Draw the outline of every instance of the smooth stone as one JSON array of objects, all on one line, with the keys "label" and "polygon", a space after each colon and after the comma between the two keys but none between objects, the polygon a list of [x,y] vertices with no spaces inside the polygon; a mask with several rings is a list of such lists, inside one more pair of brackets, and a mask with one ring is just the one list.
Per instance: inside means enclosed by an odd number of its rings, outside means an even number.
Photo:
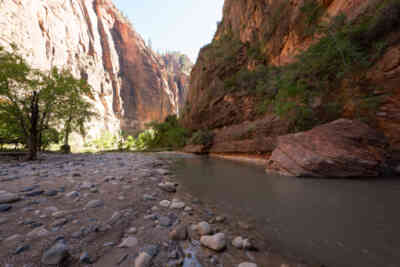
[{"label": "smooth stone", "polygon": [[29,192],[25,194],[27,197],[33,197],[42,195],[44,192],[44,190],[38,190],[30,192]]},{"label": "smooth stone", "polygon": [[242,262],[244,263],[241,263],[237,266],[240,267],[258,267],[258,265],[254,263],[246,262]]},{"label": "smooth stone", "polygon": [[216,222],[221,223],[225,221],[227,219],[223,216],[217,216],[216,218]]},{"label": "smooth stone", "polygon": [[0,225],[4,224],[8,222],[8,219],[6,218],[0,218]]},{"label": "smooth stone", "polygon": [[137,233],[137,229],[134,227],[130,228],[127,232],[129,234],[136,234]]},{"label": "smooth stone", "polygon": [[173,193],[176,192],[176,188],[174,183],[166,182],[164,183],[162,183],[158,184],[158,187],[167,192]]},{"label": "smooth stone", "polygon": [[237,236],[239,237],[234,238],[232,242],[232,245],[237,248],[240,249],[242,249],[244,246],[244,240],[241,236]]},{"label": "smooth stone", "polygon": [[170,206],[171,209],[183,209],[185,207],[185,203],[183,202],[177,201],[173,201]]},{"label": "smooth stone", "polygon": [[86,208],[96,208],[100,207],[104,205],[104,202],[101,200],[91,200],[86,206]]},{"label": "smooth stone", "polygon": [[128,237],[124,239],[123,240],[119,246],[118,244],[118,248],[129,248],[134,247],[138,245],[138,241],[137,238],[133,237]]},{"label": "smooth stone", "polygon": [[91,264],[92,262],[92,261],[88,253],[87,252],[83,252],[80,256],[79,260],[80,260],[81,263],[87,264]]},{"label": "smooth stone", "polygon": [[23,190],[19,191],[25,193],[28,192],[33,191],[35,189],[39,187],[40,186],[31,186],[29,187],[25,187]]},{"label": "smooth stone", "polygon": [[187,206],[184,208],[185,213],[186,212],[189,212],[193,210],[191,207]]},{"label": "smooth stone", "polygon": [[151,195],[147,194],[144,194],[143,197],[144,200],[149,200],[147,201],[154,200],[156,199]]},{"label": "smooth stone", "polygon": [[28,233],[27,236],[29,238],[38,238],[46,236],[50,234],[50,232],[48,231],[43,227],[39,228],[37,228]]},{"label": "smooth stone", "polygon": [[226,243],[225,234],[223,233],[217,233],[217,234],[210,236],[212,235],[206,235],[201,237],[200,242],[202,245],[206,247],[216,251],[220,251],[224,249],[226,247]]},{"label": "smooth stone", "polygon": [[115,212],[114,212],[112,216],[108,221],[107,223],[112,225],[116,223],[116,222],[122,218],[122,213],[118,211],[117,211]]},{"label": "smooth stone", "polygon": [[10,210],[11,210],[12,206],[8,204],[0,204],[0,212],[6,212]]},{"label": "smooth stone", "polygon": [[150,255],[145,252],[141,252],[135,260],[135,267],[146,267],[150,266],[150,265],[152,258]]},{"label": "smooth stone", "polygon": [[16,194],[4,191],[0,191],[0,204],[6,204],[16,202],[20,200],[20,197]]},{"label": "smooth stone", "polygon": [[18,247],[17,247],[14,253],[16,255],[17,255],[21,253],[30,249],[30,245],[24,244],[26,245],[22,245]]},{"label": "smooth stone", "polygon": [[163,200],[158,204],[161,206],[167,208],[171,205],[171,202],[167,200]]},{"label": "smooth stone", "polygon": [[51,190],[49,191],[48,191],[44,193],[45,195],[46,196],[51,197],[55,196],[60,192],[56,190]]},{"label": "smooth stone", "polygon": [[51,223],[51,227],[59,227],[64,225],[69,221],[65,218],[60,219],[56,220],[52,225]]},{"label": "smooth stone", "polygon": [[196,231],[201,235],[208,235],[212,233],[212,230],[210,224],[206,223],[208,222],[202,221],[204,222],[201,222],[195,226]]},{"label": "smooth stone", "polygon": [[73,191],[66,194],[66,196],[70,198],[76,198],[80,196],[80,193],[76,191]]},{"label": "smooth stone", "polygon": [[22,236],[18,234],[14,234],[16,235],[13,235],[9,237],[4,240],[4,243],[13,242],[17,240],[22,239]]},{"label": "smooth stone", "polygon": [[57,265],[61,263],[69,256],[68,247],[65,242],[64,240],[60,240],[44,253],[40,261],[44,264],[53,265]]}]

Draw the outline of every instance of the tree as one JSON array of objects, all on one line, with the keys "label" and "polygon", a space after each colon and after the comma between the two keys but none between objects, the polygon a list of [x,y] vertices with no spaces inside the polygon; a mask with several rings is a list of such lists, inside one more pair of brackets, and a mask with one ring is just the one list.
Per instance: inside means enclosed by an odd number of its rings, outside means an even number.
[{"label": "tree", "polygon": [[92,104],[83,97],[90,95],[92,92],[91,88],[84,79],[77,79],[68,71],[61,71],[63,72],[53,74],[60,86],[64,87],[65,93],[62,97],[62,103],[57,110],[57,116],[63,125],[62,132],[64,140],[64,144],[62,148],[63,151],[68,153],[70,152],[69,139],[70,134],[76,129],[82,136],[86,135],[85,125],[89,120],[98,115],[92,111]]},{"label": "tree", "polygon": [[[71,113],[66,113],[64,106],[71,107],[70,103],[79,102],[80,93],[85,93],[86,87],[83,80],[76,80],[69,73],[53,68],[50,72],[46,73],[31,68],[21,56],[17,54],[15,46],[13,46],[13,51],[9,52],[0,47],[0,119],[3,124],[10,125],[8,132],[18,134],[29,149],[28,161],[37,159],[37,152],[46,136],[50,134],[54,136],[54,132],[52,129],[59,127],[60,122],[67,121],[71,117],[69,130],[73,129],[77,125],[81,125],[82,118],[74,119],[78,116],[70,116]],[[89,106],[88,105],[78,105],[76,113],[81,112],[85,114],[80,106]],[[64,114],[61,117],[59,110],[63,110]],[[80,123],[75,123],[77,119]]]}]

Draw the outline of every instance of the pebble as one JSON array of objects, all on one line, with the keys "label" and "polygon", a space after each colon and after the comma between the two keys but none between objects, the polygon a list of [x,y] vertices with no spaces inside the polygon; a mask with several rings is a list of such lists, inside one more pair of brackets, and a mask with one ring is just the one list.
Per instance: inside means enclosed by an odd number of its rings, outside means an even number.
[{"label": "pebble", "polygon": [[176,192],[176,188],[174,183],[169,182],[165,182],[163,183],[159,183],[158,186],[160,188],[164,191],[172,193]]},{"label": "pebble", "polygon": [[127,232],[129,234],[136,234],[137,233],[137,229],[135,227],[131,227]]},{"label": "pebble", "polygon": [[0,191],[0,204],[6,204],[16,202],[20,200],[20,197],[18,195],[5,191]]},{"label": "pebble", "polygon": [[56,220],[52,225],[51,223],[51,227],[57,228],[55,227],[60,227],[66,224],[68,221],[66,218],[64,218]]},{"label": "pebble", "polygon": [[141,252],[135,260],[135,267],[146,267],[150,266],[150,265],[152,258],[150,255],[145,252]]},{"label": "pebble", "polygon": [[237,266],[240,267],[258,267],[257,264],[248,262],[244,262],[242,263],[241,263]]},{"label": "pebble", "polygon": [[113,225],[114,224],[119,220],[122,218],[122,213],[118,211],[117,211],[115,212],[114,212],[112,216],[107,222],[107,224]]},{"label": "pebble", "polygon": [[46,196],[51,197],[55,196],[59,193],[58,192],[57,190],[52,190],[45,192],[45,194]]},{"label": "pebble", "polygon": [[82,254],[81,254],[79,259],[81,263],[87,264],[91,264],[92,262],[92,261],[88,253],[89,252],[82,252]]},{"label": "pebble", "polygon": [[198,223],[195,227],[194,229],[201,235],[208,235],[212,233],[212,231],[211,227],[207,222],[203,221],[203,222]]},{"label": "pebble", "polygon": [[38,190],[30,192],[29,192],[25,194],[27,197],[33,197],[42,195],[44,192],[44,190]]},{"label": "pebble", "polygon": [[124,239],[123,239],[120,245],[118,245],[118,248],[129,248],[134,247],[138,245],[138,241],[137,238],[133,237],[128,237]]},{"label": "pebble", "polygon": [[22,245],[18,247],[17,247],[14,253],[16,255],[21,253],[30,249],[30,245],[28,245],[24,244],[26,245]]},{"label": "pebble", "polygon": [[86,208],[97,208],[103,206],[104,206],[104,202],[101,200],[91,200],[91,202],[90,200],[86,206]]},{"label": "pebble", "polygon": [[0,204],[0,212],[6,212],[10,210],[11,210],[12,206],[8,204]]},{"label": "pebble", "polygon": [[206,247],[216,251],[220,251],[224,249],[226,247],[226,243],[225,234],[223,233],[217,233],[217,234],[210,236],[212,235],[205,235],[201,237],[200,242],[202,245]]},{"label": "pebble", "polygon": [[61,263],[69,256],[68,247],[63,239],[62,239],[57,242],[50,248],[46,250],[41,259],[42,264],[53,265],[57,265]]},{"label": "pebble", "polygon": [[159,204],[160,206],[168,208],[171,204],[171,202],[167,200],[162,200]]},{"label": "pebble", "polygon": [[172,209],[183,209],[185,207],[185,203],[178,200],[176,200],[174,199],[171,204],[170,207]]},{"label": "pebble", "polygon": [[76,198],[80,196],[79,192],[75,191],[73,191],[66,194],[66,196],[70,198]]},{"label": "pebble", "polygon": [[50,234],[50,232],[48,231],[43,227],[39,228],[37,228],[28,233],[27,236],[29,238],[38,238],[46,236]]}]

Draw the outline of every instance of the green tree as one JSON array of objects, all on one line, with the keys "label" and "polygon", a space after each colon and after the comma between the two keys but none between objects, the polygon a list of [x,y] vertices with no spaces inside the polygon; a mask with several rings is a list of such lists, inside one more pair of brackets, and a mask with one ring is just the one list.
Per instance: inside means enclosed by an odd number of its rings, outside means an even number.
[{"label": "green tree", "polygon": [[[75,80],[72,75],[65,71],[61,71],[54,67],[50,72],[45,73],[31,68],[21,56],[17,54],[16,49],[14,45],[14,50],[9,52],[0,47],[0,122],[6,126],[5,135],[8,136],[16,135],[20,137],[29,149],[28,160],[36,160],[38,150],[42,146],[42,142],[48,142],[56,140],[56,135],[54,130],[59,126],[61,122],[68,122],[66,128],[69,132],[77,127],[81,127],[89,116],[89,105],[81,99],[81,94],[89,92],[83,80]],[[65,112],[73,108],[73,112]]]},{"label": "green tree", "polygon": [[70,152],[69,139],[70,134],[74,131],[76,131],[85,137],[86,133],[85,124],[98,114],[92,111],[93,107],[91,103],[86,100],[84,96],[89,96],[92,92],[91,88],[84,79],[77,79],[68,71],[60,71],[53,71],[53,78],[55,78],[57,84],[64,89],[65,93],[60,98],[61,104],[57,109],[56,116],[63,125],[62,131],[61,132],[63,136],[64,142],[62,149],[65,152]]}]

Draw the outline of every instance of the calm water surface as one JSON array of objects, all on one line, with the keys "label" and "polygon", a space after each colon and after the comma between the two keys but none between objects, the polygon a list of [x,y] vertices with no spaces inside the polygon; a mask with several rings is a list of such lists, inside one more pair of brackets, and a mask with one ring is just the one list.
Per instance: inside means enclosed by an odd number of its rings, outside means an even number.
[{"label": "calm water surface", "polygon": [[263,168],[248,164],[214,158],[172,155],[167,156],[176,158],[176,177],[183,187],[199,199],[218,206],[220,211],[247,219],[251,218],[257,230],[279,250],[285,255],[301,257],[311,262],[324,264],[329,267],[400,267],[400,179],[356,180],[312,179],[304,179],[266,175]]}]

